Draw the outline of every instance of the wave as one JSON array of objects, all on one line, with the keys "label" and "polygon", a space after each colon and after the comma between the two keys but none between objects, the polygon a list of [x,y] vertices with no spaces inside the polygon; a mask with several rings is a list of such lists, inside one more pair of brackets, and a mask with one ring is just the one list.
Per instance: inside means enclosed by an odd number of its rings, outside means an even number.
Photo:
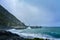
[{"label": "wave", "polygon": [[31,27],[26,28],[29,29],[31,29]]},{"label": "wave", "polygon": [[14,33],[15,33],[21,36],[21,37],[33,39],[34,38],[40,38],[53,40],[60,40],[60,38],[55,38],[49,35],[44,34],[40,34],[39,32],[39,34],[29,33],[20,33],[24,30],[20,30],[13,29],[9,30],[6,30],[11,32]]},{"label": "wave", "polygon": [[55,38],[60,38],[60,34],[56,32],[47,32],[47,34],[53,36]]},{"label": "wave", "polygon": [[56,40],[60,40],[60,38],[55,38],[49,35],[43,34],[33,34],[29,33],[31,34],[27,33],[21,33],[19,34],[23,36],[21,37],[33,39],[34,38],[41,38],[45,39]]}]

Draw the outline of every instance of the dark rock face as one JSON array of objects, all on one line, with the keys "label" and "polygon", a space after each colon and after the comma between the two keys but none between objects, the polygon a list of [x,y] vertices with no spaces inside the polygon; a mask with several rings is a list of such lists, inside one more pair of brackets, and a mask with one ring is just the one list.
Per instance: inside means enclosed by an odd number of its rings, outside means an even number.
[{"label": "dark rock face", "polygon": [[0,25],[7,26],[24,26],[25,28],[25,24],[23,23],[19,20],[13,15],[9,12],[2,6],[0,4]]},{"label": "dark rock face", "polygon": [[0,30],[0,40],[23,40],[25,39],[16,34],[14,34],[10,32],[2,30]]}]

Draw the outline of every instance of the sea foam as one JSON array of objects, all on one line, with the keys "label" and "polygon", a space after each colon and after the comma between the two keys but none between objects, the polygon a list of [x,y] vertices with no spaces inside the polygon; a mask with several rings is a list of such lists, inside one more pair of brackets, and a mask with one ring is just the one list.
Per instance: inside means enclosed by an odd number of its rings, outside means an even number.
[{"label": "sea foam", "polygon": [[53,40],[60,40],[60,38],[53,38],[52,36],[44,34],[36,34],[32,33],[34,34],[30,33],[20,33],[24,30],[20,30],[12,29],[10,30],[6,30],[11,32],[14,33],[15,33],[21,36],[21,37],[28,38],[32,38],[30,39],[36,38],[40,38]]}]

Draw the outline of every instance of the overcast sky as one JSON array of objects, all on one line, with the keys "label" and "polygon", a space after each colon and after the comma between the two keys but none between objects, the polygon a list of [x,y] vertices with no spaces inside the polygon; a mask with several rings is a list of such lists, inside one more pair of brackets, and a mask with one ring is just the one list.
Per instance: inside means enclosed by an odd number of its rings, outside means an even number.
[{"label": "overcast sky", "polygon": [[0,0],[0,4],[4,7],[11,13],[15,16],[20,20],[26,24],[27,25],[36,25],[49,26],[60,26],[60,0]]}]

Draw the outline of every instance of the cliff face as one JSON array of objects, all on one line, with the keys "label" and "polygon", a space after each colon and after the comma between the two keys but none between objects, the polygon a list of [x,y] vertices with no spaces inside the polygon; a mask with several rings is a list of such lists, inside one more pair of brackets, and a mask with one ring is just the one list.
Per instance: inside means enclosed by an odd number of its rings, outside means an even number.
[{"label": "cliff face", "polygon": [[9,12],[3,7],[0,5],[0,25],[7,26],[24,26],[26,25],[19,20],[13,15]]}]

